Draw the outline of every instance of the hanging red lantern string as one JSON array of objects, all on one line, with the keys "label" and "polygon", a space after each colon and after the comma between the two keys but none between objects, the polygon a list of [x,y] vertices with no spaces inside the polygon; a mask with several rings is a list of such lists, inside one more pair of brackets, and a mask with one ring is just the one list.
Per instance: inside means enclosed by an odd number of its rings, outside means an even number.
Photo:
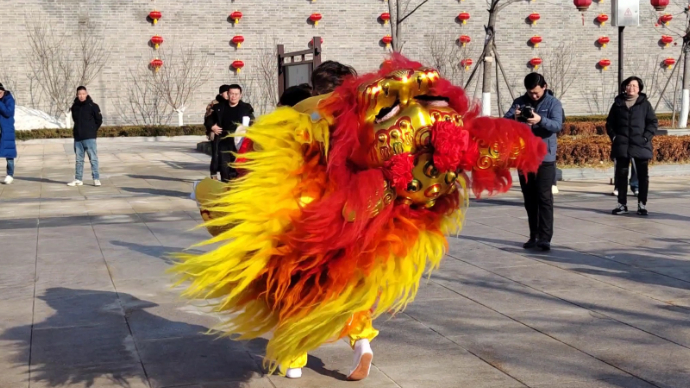
[{"label": "hanging red lantern string", "polygon": [[606,47],[609,42],[610,44],[610,38],[606,36],[601,36],[597,41],[600,45],[600,46],[604,48]]},{"label": "hanging red lantern string", "polygon": [[243,16],[242,12],[238,11],[235,11],[230,14],[230,18],[232,19],[234,24],[238,24],[240,20]]},{"label": "hanging red lantern string", "polygon": [[540,43],[542,42],[542,38],[540,36],[536,35],[531,38],[530,37],[530,42],[533,46],[533,47],[537,48]]},{"label": "hanging red lantern string", "polygon": [[604,14],[599,14],[596,19],[600,24],[600,26],[604,26],[605,24],[609,19],[608,15]]},{"label": "hanging red lantern string", "polygon": [[529,15],[528,18],[531,22],[532,26],[533,24],[534,26],[541,17],[539,13],[533,13]]},{"label": "hanging red lantern string", "polygon": [[656,11],[664,11],[669,4],[671,2],[668,0],[651,0],[650,2],[653,7],[654,7]]},{"label": "hanging red lantern string", "polygon": [[467,46],[465,45],[471,42],[471,37],[467,35],[462,35],[459,37],[459,41],[463,47]]},{"label": "hanging red lantern string", "polygon": [[158,72],[160,68],[161,67],[163,66],[163,62],[161,59],[155,58],[150,62],[150,66],[154,69],[155,72]]},{"label": "hanging red lantern string", "polygon": [[588,10],[592,3],[592,0],[574,0],[573,2],[575,6],[579,11],[584,12]]},{"label": "hanging red lantern string", "polygon": [[598,64],[604,71],[608,70],[608,68],[611,64],[611,61],[608,59],[603,59],[599,61]]},{"label": "hanging red lantern string", "polygon": [[663,14],[658,20],[666,26],[668,26],[671,21],[673,20],[673,16],[670,14]]},{"label": "hanging red lantern string", "polygon": [[160,36],[156,35],[151,38],[151,42],[154,46],[154,50],[155,48],[157,50],[164,41],[164,39]]},{"label": "hanging red lantern string", "polygon": [[319,13],[314,13],[310,15],[309,20],[315,25],[313,26],[318,26],[318,22],[322,19],[322,15]]},{"label": "hanging red lantern string", "polygon": [[674,64],[676,63],[676,60],[673,58],[667,58],[664,60],[664,64],[667,68],[668,69],[672,69]]},{"label": "hanging red lantern string", "polygon": [[240,48],[242,43],[246,40],[245,39],[242,35],[237,35],[232,38],[232,43],[236,45],[237,48]]},{"label": "hanging red lantern string", "polygon": [[383,21],[384,24],[388,24],[388,21],[389,23],[391,17],[390,13],[386,12],[384,13],[382,13],[379,17],[380,20]]},{"label": "hanging red lantern string", "polygon": [[463,23],[461,24],[466,24],[467,22],[470,18],[470,14],[467,12],[462,12],[458,15],[458,19]]},{"label": "hanging red lantern string", "polygon": [[668,47],[674,40],[672,36],[664,35],[663,34],[660,40],[664,45],[664,47]]},{"label": "hanging red lantern string", "polygon": [[155,26],[160,18],[161,20],[162,14],[160,11],[154,10],[150,12],[148,16],[152,21]]},{"label": "hanging red lantern string", "polygon": [[468,58],[461,60],[460,64],[465,70],[466,71],[470,69],[470,68],[473,64],[473,60],[471,58]]},{"label": "hanging red lantern string", "polygon": [[240,60],[237,60],[231,63],[233,64],[231,65],[236,71],[239,74],[242,68],[245,66],[244,62]]},{"label": "hanging red lantern string", "polygon": [[393,40],[392,36],[388,35],[385,35],[381,40],[386,46],[387,48],[390,47],[390,46],[393,41]]},{"label": "hanging red lantern string", "polygon": [[543,62],[541,58],[537,57],[533,58],[532,58],[529,63],[535,69],[533,70],[537,70],[542,63]]}]

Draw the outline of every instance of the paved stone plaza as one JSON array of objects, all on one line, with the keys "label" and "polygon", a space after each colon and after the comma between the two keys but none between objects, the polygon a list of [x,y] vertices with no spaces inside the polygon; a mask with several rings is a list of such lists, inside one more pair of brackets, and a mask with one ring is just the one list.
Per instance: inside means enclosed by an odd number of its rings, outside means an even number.
[{"label": "paved stone plaza", "polygon": [[[557,198],[554,250],[547,254],[521,250],[528,229],[518,190],[496,198],[472,203],[461,239],[451,239],[450,250],[440,269],[422,288],[416,301],[403,314],[376,322],[382,333],[373,344],[375,365],[368,380],[357,383],[343,381],[351,363],[351,351],[344,341],[315,350],[300,381],[262,374],[260,357],[267,341],[237,342],[203,335],[220,317],[205,313],[203,305],[181,301],[164,271],[171,265],[166,255],[206,238],[205,230],[190,230],[201,221],[194,202],[188,199],[192,181],[207,175],[208,156],[194,152],[195,140],[170,142],[134,142],[104,141],[99,142],[102,187],[68,187],[64,184],[72,178],[74,156],[70,144],[20,144],[15,184],[0,187],[0,388],[79,387],[176,387],[180,388],[271,387],[327,388],[336,387],[505,388],[690,387],[690,178],[653,178],[649,219],[633,216],[614,217],[608,214],[616,203],[606,182],[564,182]],[[85,178],[91,176],[87,162]]]}]

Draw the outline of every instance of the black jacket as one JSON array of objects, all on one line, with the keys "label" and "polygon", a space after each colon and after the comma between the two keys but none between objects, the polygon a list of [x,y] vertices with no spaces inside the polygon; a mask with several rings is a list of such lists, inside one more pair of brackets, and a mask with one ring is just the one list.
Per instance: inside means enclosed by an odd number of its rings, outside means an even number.
[{"label": "black jacket", "polygon": [[95,139],[97,138],[97,131],[102,124],[102,116],[99,106],[93,102],[90,96],[87,96],[87,99],[83,102],[81,102],[76,98],[71,108],[72,118],[74,123],[73,136],[76,141]]},{"label": "black jacket", "polygon": [[234,151],[234,138],[227,138],[227,136],[234,133],[238,125],[242,125],[242,117],[246,116],[250,117],[250,125],[254,119],[254,112],[253,107],[249,104],[241,101],[234,107],[230,107],[229,103],[223,103],[215,104],[213,108],[214,123],[221,127],[223,129],[221,135],[221,143],[232,143],[232,148]]},{"label": "black jacket", "polygon": [[220,109],[219,104],[223,104],[227,105],[228,103],[226,99],[220,94],[216,96],[215,100],[211,101],[207,106],[204,119],[204,127],[205,125],[207,136],[211,131],[212,126],[218,122],[216,118],[217,109]]},{"label": "black jacket", "polygon": [[612,158],[627,158],[652,159],[653,155],[652,139],[655,134],[658,127],[658,121],[652,106],[644,93],[640,93],[634,105],[630,109],[625,105],[626,98],[624,94],[619,95],[615,100],[607,117],[606,126],[607,133],[612,141],[612,147],[611,154]]}]

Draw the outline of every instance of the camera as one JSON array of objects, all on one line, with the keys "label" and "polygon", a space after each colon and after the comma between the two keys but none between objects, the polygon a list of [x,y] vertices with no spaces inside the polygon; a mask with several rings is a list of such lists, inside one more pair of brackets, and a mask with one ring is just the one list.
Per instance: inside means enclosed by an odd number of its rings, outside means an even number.
[{"label": "camera", "polygon": [[526,105],[519,110],[521,110],[520,117],[518,118],[525,120],[530,119],[534,117],[534,111],[532,106]]}]

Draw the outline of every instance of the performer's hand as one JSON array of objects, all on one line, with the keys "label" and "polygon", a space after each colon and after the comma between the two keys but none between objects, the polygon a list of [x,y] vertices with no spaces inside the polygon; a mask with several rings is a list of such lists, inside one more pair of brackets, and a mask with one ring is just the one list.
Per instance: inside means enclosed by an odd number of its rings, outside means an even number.
[{"label": "performer's hand", "polygon": [[515,120],[519,120],[517,119],[519,118],[521,114],[521,110],[516,108],[515,110],[514,117]]},{"label": "performer's hand", "polygon": [[220,135],[222,132],[222,128],[217,125],[213,125],[213,127],[211,129],[215,134]]},{"label": "performer's hand", "polygon": [[531,125],[533,125],[538,124],[541,120],[541,116],[536,113],[533,113],[533,117],[529,119],[527,119],[527,123]]}]

